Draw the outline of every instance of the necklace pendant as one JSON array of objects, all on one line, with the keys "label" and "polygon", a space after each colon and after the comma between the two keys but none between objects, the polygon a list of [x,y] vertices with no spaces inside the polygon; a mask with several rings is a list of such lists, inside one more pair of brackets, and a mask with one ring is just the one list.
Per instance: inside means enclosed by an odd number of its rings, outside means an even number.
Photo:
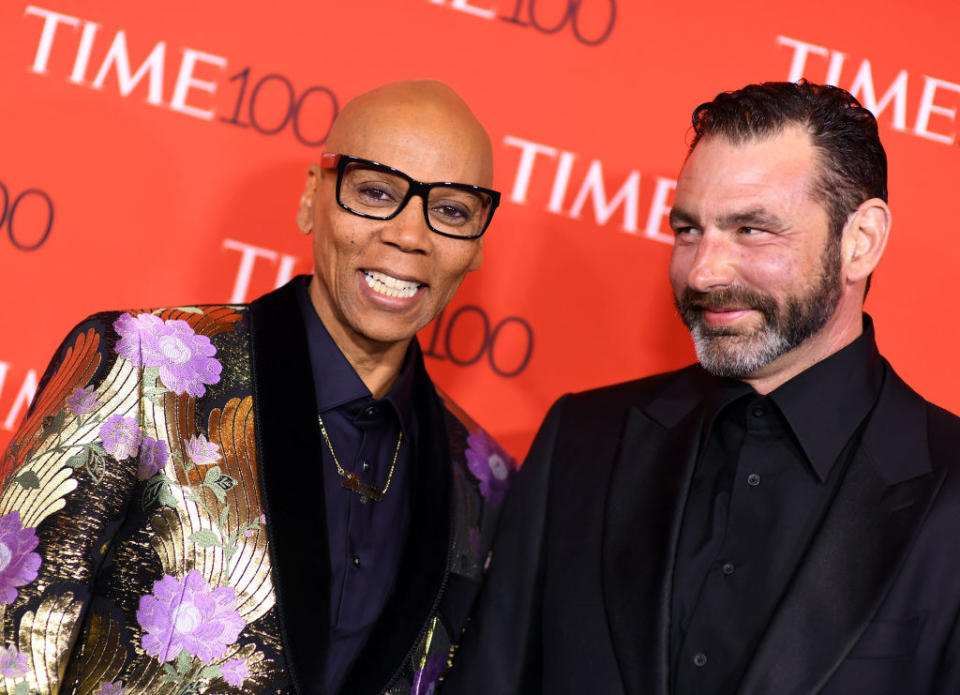
[{"label": "necklace pendant", "polygon": [[352,491],[360,496],[360,503],[365,504],[371,500],[378,503],[383,497],[383,493],[375,487],[364,483],[351,473],[346,472],[341,482],[341,486]]},{"label": "necklace pendant", "polygon": [[389,488],[394,472],[399,452],[403,439],[403,430],[400,430],[390,467],[383,490],[381,490],[374,486],[363,482],[352,473],[344,470],[337,458],[322,418],[318,413],[317,417],[321,435],[326,444],[338,474],[342,478],[341,486],[356,493],[360,498],[361,504],[366,504],[371,500],[375,502],[380,502]]}]

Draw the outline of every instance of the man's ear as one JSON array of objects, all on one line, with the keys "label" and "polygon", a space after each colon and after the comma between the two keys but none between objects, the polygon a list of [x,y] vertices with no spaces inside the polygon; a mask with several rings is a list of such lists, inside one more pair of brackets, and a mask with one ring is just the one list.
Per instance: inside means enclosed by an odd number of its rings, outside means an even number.
[{"label": "man's ear", "polygon": [[309,234],[313,231],[314,215],[314,208],[319,180],[322,174],[319,168],[316,164],[311,164],[308,170],[304,191],[300,199],[299,206],[296,219],[297,225],[303,234]]},{"label": "man's ear", "polygon": [[872,198],[862,203],[848,220],[844,228],[842,242],[842,256],[844,264],[845,276],[848,282],[855,283],[866,280],[874,270],[881,258],[887,243],[891,224],[891,214],[887,203],[878,198]]},{"label": "man's ear", "polygon": [[477,241],[477,247],[475,251],[475,254],[468,268],[468,273],[477,270],[481,267],[483,259],[483,245],[485,237],[480,237]]}]

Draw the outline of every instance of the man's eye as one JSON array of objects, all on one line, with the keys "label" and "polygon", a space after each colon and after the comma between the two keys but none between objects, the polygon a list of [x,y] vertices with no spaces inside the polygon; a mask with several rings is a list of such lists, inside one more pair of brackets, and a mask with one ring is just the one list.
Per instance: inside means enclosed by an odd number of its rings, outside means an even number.
[{"label": "man's eye", "polygon": [[697,228],[690,226],[684,226],[680,227],[674,227],[673,230],[675,237],[679,239],[687,239],[691,238],[699,232]]},{"label": "man's eye", "polygon": [[738,231],[740,234],[750,236],[760,234],[763,230],[756,228],[750,227],[741,227]]},{"label": "man's eye", "polygon": [[392,192],[382,187],[371,185],[367,185],[358,188],[358,195],[367,202],[391,203],[395,202],[395,198]]},{"label": "man's eye", "polygon": [[470,216],[469,211],[458,205],[448,203],[431,208],[431,214],[441,218],[448,223],[455,224],[460,224],[468,220]]}]

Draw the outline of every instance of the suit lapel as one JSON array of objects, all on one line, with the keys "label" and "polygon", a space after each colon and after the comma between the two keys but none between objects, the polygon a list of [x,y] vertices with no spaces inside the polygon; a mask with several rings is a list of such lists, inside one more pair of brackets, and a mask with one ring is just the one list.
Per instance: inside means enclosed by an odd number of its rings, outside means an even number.
[{"label": "suit lapel", "polygon": [[760,695],[768,693],[805,695],[819,692],[855,644],[882,603],[943,480],[943,473],[932,474],[927,439],[925,403],[887,367],[886,381],[859,448],[814,539],[772,621],[740,686],[740,695]]},{"label": "suit lapel", "polygon": [[293,283],[255,301],[250,308],[253,363],[253,382],[259,478],[266,514],[277,609],[287,665],[297,693],[321,693],[329,631],[329,599],[331,575],[326,524],[323,512],[323,478],[317,468],[322,444],[316,417],[316,400],[305,332],[299,311]]},{"label": "suit lapel", "polygon": [[628,412],[608,491],[603,542],[602,578],[606,610],[614,648],[627,693],[667,695],[669,663],[668,653],[671,585],[676,547],[683,507],[695,463],[702,423],[702,410],[695,407],[699,400],[689,382],[690,372],[686,372],[663,395],[643,410],[633,408]]}]

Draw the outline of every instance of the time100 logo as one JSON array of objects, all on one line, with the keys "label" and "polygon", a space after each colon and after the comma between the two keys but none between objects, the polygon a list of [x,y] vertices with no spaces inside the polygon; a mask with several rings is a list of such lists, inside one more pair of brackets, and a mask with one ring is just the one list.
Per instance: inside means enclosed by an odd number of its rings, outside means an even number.
[{"label": "time100 logo", "polygon": [[483,307],[467,304],[458,307],[447,317],[447,308],[439,314],[427,332],[424,350],[425,356],[442,360],[446,359],[459,366],[472,366],[485,356],[492,370],[500,377],[510,378],[520,375],[529,365],[534,346],[534,330],[526,319],[516,316],[507,316],[494,324]]},{"label": "time100 logo", "polygon": [[22,251],[36,251],[46,243],[51,233],[54,217],[54,205],[49,193],[37,188],[29,188],[16,193],[11,192],[3,181],[0,182],[0,229],[5,229],[7,237],[14,247]]},{"label": "time100 logo", "polygon": [[503,21],[522,27],[529,28],[543,34],[557,34],[568,27],[576,40],[585,46],[596,46],[606,42],[615,28],[617,16],[617,0],[514,0],[512,9],[506,13],[491,5],[491,0],[428,0],[431,4],[446,5],[453,9],[481,18],[491,20],[497,17]]}]

